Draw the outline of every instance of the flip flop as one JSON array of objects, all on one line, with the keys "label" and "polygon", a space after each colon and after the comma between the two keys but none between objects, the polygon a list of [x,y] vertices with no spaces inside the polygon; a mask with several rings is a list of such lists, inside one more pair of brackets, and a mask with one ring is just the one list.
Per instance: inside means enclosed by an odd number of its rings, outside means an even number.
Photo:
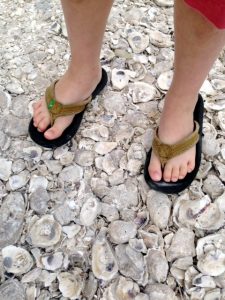
[{"label": "flip flop", "polygon": [[[151,189],[167,194],[176,194],[182,191],[188,187],[192,182],[195,178],[199,169],[201,161],[202,143],[202,131],[203,119],[204,105],[203,100],[200,94],[194,111],[194,116],[195,128],[193,133],[188,137],[179,143],[172,145],[167,145],[162,143],[157,136],[157,131],[154,139],[152,147],[148,153],[147,156],[144,168],[144,176],[147,183]],[[150,176],[148,171],[148,167],[150,162],[152,150],[154,149],[154,151],[159,158],[161,162],[162,166],[164,166],[167,160],[180,154],[184,152],[194,146],[196,144],[196,149],[195,166],[194,170],[186,175],[185,178],[176,182],[166,182],[162,180],[158,181],[152,180]]]},{"label": "flip flop", "polygon": [[33,124],[33,118],[31,119],[28,130],[30,136],[33,141],[39,145],[46,148],[54,148],[59,147],[65,144],[73,138],[80,126],[87,104],[92,100],[103,90],[107,83],[107,75],[106,71],[102,68],[102,77],[99,83],[93,92],[90,97],[80,102],[73,105],[64,105],[58,102],[55,98],[54,88],[57,81],[53,82],[50,87],[46,89],[45,97],[48,109],[50,114],[51,120],[51,124],[46,130],[50,128],[53,124],[56,118],[60,116],[65,116],[70,115],[76,113],[71,124],[65,129],[61,136],[53,140],[49,140],[44,137],[44,132],[39,132]]}]

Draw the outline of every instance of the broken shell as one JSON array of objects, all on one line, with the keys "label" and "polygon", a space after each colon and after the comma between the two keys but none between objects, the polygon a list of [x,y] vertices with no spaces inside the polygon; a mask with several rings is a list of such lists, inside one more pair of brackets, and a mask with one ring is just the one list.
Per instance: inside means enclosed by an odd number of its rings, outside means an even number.
[{"label": "broken shell", "polygon": [[40,219],[35,222],[31,227],[28,236],[28,241],[31,245],[45,248],[54,245],[59,242],[61,234],[61,227],[59,223],[55,221],[52,215],[45,215]]},{"label": "broken shell", "polygon": [[99,233],[93,245],[92,250],[92,270],[95,276],[99,279],[106,280],[106,281],[110,280],[115,277],[118,271],[118,267],[117,262],[111,247],[105,236],[105,231],[103,227]]},{"label": "broken shell", "polygon": [[33,260],[29,252],[22,248],[13,246],[13,244],[2,249],[3,263],[4,268],[8,271],[7,272],[19,275],[23,274],[27,272],[32,268],[33,264]]},{"label": "broken shell", "polygon": [[136,31],[132,31],[128,36],[128,41],[134,53],[140,53],[142,52],[148,47],[149,43],[149,37],[148,35],[144,35]]},{"label": "broken shell", "polygon": [[153,99],[157,96],[158,92],[154,86],[144,82],[136,82],[130,85],[130,86],[132,90],[132,98],[134,103],[148,102],[149,101]]}]

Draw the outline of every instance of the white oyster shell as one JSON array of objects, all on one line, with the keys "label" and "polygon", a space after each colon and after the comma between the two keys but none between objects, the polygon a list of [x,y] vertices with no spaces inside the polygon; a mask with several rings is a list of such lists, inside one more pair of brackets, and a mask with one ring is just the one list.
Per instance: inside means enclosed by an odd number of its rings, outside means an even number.
[{"label": "white oyster shell", "polygon": [[218,276],[224,273],[225,271],[225,253],[218,249],[216,250],[212,250],[208,252],[198,260],[198,265],[197,263],[198,268],[204,275],[217,276]]},{"label": "white oyster shell", "polygon": [[147,35],[145,35],[136,31],[132,31],[128,36],[128,41],[134,53],[140,53],[142,52],[148,47],[149,43],[149,36]]},{"label": "white oyster shell", "polygon": [[57,277],[57,278],[59,282],[59,289],[64,297],[67,297],[72,300],[79,298],[83,288],[84,284],[84,282],[82,278],[82,273],[80,269],[77,268],[71,272],[61,272]]},{"label": "white oyster shell", "polygon": [[23,249],[23,248],[10,245],[11,246],[4,247],[2,250],[3,261],[3,265],[7,272],[19,275],[23,274],[27,272],[32,268],[33,264],[33,259],[27,250]]},{"label": "white oyster shell", "polygon": [[218,124],[223,131],[225,131],[225,111],[219,111],[218,114]]},{"label": "white oyster shell", "polygon": [[120,244],[128,242],[130,239],[135,237],[137,232],[136,225],[132,222],[127,222],[119,220],[115,220],[117,221],[113,221],[109,226],[109,232],[110,238],[113,243]]},{"label": "white oyster shell", "polygon": [[155,0],[155,3],[159,6],[166,7],[170,7],[174,5],[174,0]]},{"label": "white oyster shell", "polygon": [[14,279],[10,279],[1,284],[0,289],[0,299],[5,300],[25,300],[26,298],[25,294],[25,290],[22,284],[18,280]]},{"label": "white oyster shell", "polygon": [[147,195],[147,207],[149,211],[150,215],[151,218],[154,224],[161,229],[165,228],[167,227],[170,215],[171,207],[171,202],[168,197],[167,195],[157,192],[151,190]]},{"label": "white oyster shell", "polygon": [[129,71],[127,70],[113,68],[111,76],[112,84],[115,90],[121,90],[127,86],[129,82]]},{"label": "white oyster shell", "polygon": [[9,178],[11,174],[12,162],[13,161],[9,161],[3,158],[0,158],[0,180],[7,181]]},{"label": "white oyster shell", "polygon": [[40,219],[35,222],[31,227],[28,234],[28,241],[34,246],[46,248],[47,247],[54,245],[59,242],[61,234],[61,227],[59,223],[54,220],[53,216],[49,215],[45,215]]},{"label": "white oyster shell", "polygon": [[163,33],[159,31],[155,30],[151,30],[149,34],[150,38],[150,44],[151,42],[154,46],[161,47],[169,47],[174,44],[173,43],[170,38],[170,36]]},{"label": "white oyster shell", "polygon": [[135,82],[130,86],[132,90],[132,94],[133,102],[136,103],[147,102],[154,99],[157,95],[158,93],[155,87],[154,86],[144,82]]},{"label": "white oyster shell", "polygon": [[64,257],[62,253],[60,252],[56,252],[52,254],[48,254],[41,257],[41,261],[44,266],[46,270],[51,270],[51,271],[59,269],[62,266]]},{"label": "white oyster shell", "polygon": [[161,74],[160,75],[157,80],[157,83],[160,89],[167,91],[170,87],[172,81],[173,75],[173,71],[171,70],[169,71],[167,71]]},{"label": "white oyster shell", "polygon": [[221,211],[216,203],[212,203],[209,197],[207,195],[200,199],[196,199],[195,201],[189,200],[182,198],[178,199],[174,206],[173,215],[174,222],[179,226],[185,226],[191,228],[196,228],[204,230],[214,230],[218,229],[222,227],[224,223],[224,213]]},{"label": "white oyster shell", "polygon": [[115,277],[118,271],[118,267],[116,259],[112,249],[109,243],[106,238],[104,229],[102,229],[96,238],[92,248],[92,269],[95,276],[99,279],[106,280],[106,281],[110,280]]},{"label": "white oyster shell", "polygon": [[101,205],[98,199],[92,195],[90,195],[83,205],[81,209],[80,216],[81,225],[87,226],[91,226],[95,221],[98,215],[101,211]]},{"label": "white oyster shell", "polygon": [[161,251],[153,249],[149,249],[146,257],[145,257],[148,268],[150,278],[158,283],[165,282],[167,278],[168,269],[169,269],[168,263],[166,259],[165,254]]},{"label": "white oyster shell", "polygon": [[211,235],[209,235],[198,240],[196,250],[198,261],[198,267],[201,272],[205,275],[214,276],[218,276],[225,272],[225,233],[222,229],[219,233]]}]

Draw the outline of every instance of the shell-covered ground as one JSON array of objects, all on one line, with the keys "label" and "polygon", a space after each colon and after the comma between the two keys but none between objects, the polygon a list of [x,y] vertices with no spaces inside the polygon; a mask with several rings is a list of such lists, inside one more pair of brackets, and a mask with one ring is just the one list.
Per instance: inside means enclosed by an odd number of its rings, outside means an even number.
[{"label": "shell-covered ground", "polygon": [[124,300],[225,299],[225,194],[224,190],[225,174],[225,78],[225,70],[223,53],[216,62],[201,90],[205,103],[203,150],[201,169],[191,187],[179,195],[169,196],[154,192],[144,182],[143,167],[163,105],[163,98],[169,86],[173,72],[174,40],[173,31],[173,0],[116,0],[109,19],[102,49],[101,61],[110,78],[107,88],[89,105],[78,133],[70,143],[53,151],[39,147],[28,137],[27,130],[32,111],[32,103],[40,98],[51,81],[64,73],[70,57],[67,35],[59,0],[0,0],[0,11],[0,161],[0,300],[96,299],[105,300]]}]

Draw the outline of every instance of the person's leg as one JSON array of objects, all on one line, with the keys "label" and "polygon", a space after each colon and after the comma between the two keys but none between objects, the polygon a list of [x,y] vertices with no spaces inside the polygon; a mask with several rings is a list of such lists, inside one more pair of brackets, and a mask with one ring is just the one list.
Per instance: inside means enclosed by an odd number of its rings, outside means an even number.
[{"label": "person's leg", "polygon": [[[170,89],[166,95],[164,107],[160,121],[159,130],[159,137],[164,143],[171,144],[176,143],[190,134],[193,130],[193,113],[197,100],[199,90],[214,62],[218,56],[225,42],[225,31],[217,29],[200,14],[196,11],[188,6],[183,0],[175,0],[175,54],[174,77]],[[185,177],[187,173],[193,170],[195,162],[195,146],[193,148],[178,156],[168,161],[162,174],[160,162],[154,153],[152,154],[149,169],[149,174],[153,180],[158,181],[162,178],[167,182],[172,181],[174,182]]]},{"label": "person's leg", "polygon": [[[67,71],[57,84],[55,92],[58,101],[64,104],[70,104],[78,102],[90,96],[101,78],[101,68],[99,59],[102,42],[103,37],[107,20],[113,1],[111,0],[61,0],[66,23],[71,51],[71,62]],[[44,132],[50,123],[50,119],[44,98],[42,98],[34,107],[34,124],[40,131]],[[53,126],[44,133],[47,139],[54,139],[60,136],[66,127],[71,123],[73,116],[68,116],[66,117],[59,117],[55,122]]]}]

